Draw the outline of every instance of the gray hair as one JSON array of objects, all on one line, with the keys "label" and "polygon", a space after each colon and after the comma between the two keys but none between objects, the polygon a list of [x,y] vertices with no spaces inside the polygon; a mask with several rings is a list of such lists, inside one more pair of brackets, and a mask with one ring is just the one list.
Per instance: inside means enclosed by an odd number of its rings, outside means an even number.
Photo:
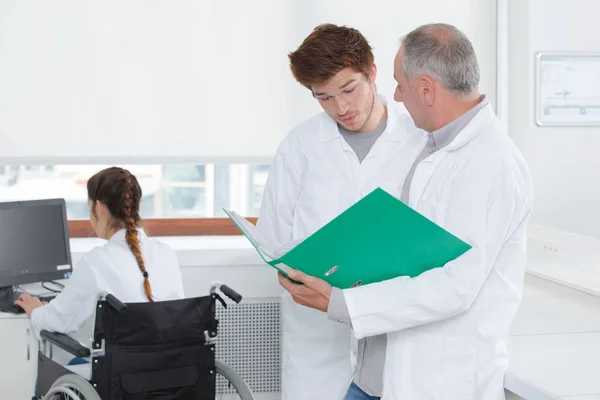
[{"label": "gray hair", "polygon": [[470,94],[478,88],[480,77],[479,67],[474,49],[471,43],[464,33],[452,25],[438,23],[421,26],[411,32],[402,39],[404,50],[402,61],[403,74],[410,80],[425,74],[430,75],[438,81],[446,89],[457,97],[462,97]]}]

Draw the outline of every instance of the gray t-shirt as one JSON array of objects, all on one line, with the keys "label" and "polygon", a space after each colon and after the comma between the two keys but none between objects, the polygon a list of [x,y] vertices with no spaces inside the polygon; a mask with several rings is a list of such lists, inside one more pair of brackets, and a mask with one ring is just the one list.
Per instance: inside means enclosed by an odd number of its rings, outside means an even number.
[{"label": "gray t-shirt", "polygon": [[361,163],[370,151],[374,144],[384,131],[387,125],[387,117],[375,130],[368,132],[356,132],[350,131],[338,125],[339,132],[355,153]]}]

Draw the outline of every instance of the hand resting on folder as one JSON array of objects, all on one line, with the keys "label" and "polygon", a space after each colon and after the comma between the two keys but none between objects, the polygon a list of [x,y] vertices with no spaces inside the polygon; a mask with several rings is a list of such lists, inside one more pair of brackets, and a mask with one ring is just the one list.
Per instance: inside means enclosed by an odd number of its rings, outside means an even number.
[{"label": "hand resting on folder", "polygon": [[[327,312],[328,307],[332,290],[332,286],[323,280],[303,273],[303,272],[290,268],[287,272],[287,277],[280,272],[278,274],[279,281],[282,287],[290,293],[294,301],[299,304],[319,310],[323,312]],[[299,282],[300,284],[293,282]]]}]

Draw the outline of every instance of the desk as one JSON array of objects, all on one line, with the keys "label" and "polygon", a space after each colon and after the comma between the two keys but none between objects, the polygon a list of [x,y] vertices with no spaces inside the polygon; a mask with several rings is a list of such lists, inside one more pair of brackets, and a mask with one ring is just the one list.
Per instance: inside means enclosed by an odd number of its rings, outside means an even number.
[{"label": "desk", "polygon": [[0,390],[3,398],[20,399],[32,399],[37,366],[37,342],[31,330],[29,322],[25,315],[18,315],[7,313],[0,313],[0,352],[3,362],[0,368]]},{"label": "desk", "polygon": [[[4,362],[0,367],[0,391],[2,398],[19,399],[31,399],[34,393],[34,385],[37,373],[37,366],[38,344],[37,339],[32,331],[29,320],[26,314],[16,314],[0,312],[0,353]],[[37,283],[33,284],[21,285],[24,291],[37,295],[50,293]],[[68,360],[66,352],[62,359]],[[59,283],[65,283],[62,279]]]},{"label": "desk", "polygon": [[535,277],[527,274],[523,299],[512,327],[509,339],[510,367],[505,380],[505,387],[510,391],[528,400],[600,400],[600,380],[597,375],[600,370],[600,298],[592,295]]}]

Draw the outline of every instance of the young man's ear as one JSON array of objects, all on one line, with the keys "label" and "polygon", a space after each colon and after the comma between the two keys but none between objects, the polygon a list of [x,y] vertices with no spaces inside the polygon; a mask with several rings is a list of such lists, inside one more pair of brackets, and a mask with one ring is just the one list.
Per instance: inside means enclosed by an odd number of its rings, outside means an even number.
[{"label": "young man's ear", "polygon": [[375,64],[374,63],[369,72],[368,78],[369,84],[375,84],[377,72],[377,68]]}]

